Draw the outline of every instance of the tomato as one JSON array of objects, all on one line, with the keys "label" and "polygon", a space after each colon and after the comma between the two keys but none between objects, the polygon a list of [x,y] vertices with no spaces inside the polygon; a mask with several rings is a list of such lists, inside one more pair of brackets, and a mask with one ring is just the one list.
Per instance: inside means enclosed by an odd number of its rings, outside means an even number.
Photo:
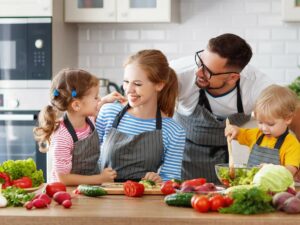
[{"label": "tomato", "polygon": [[167,181],[162,184],[160,189],[161,191],[164,195],[168,195],[176,192],[174,187],[174,183],[175,185],[176,183],[170,180]]},{"label": "tomato", "polygon": [[206,183],[206,179],[204,178],[198,178],[196,179],[188,180],[184,181],[181,185],[182,187],[185,186],[191,186],[195,187],[196,186],[200,186]]},{"label": "tomato", "polygon": [[196,210],[200,212],[207,212],[209,211],[211,206],[210,205],[209,199],[205,196],[194,195],[191,200],[192,207]]},{"label": "tomato", "polygon": [[12,181],[12,185],[19,188],[31,188],[32,186],[32,180],[28,177],[24,176],[26,177],[23,177],[19,179],[14,180]]},{"label": "tomato", "polygon": [[222,183],[225,187],[229,187],[230,185],[230,183],[228,179],[224,179],[223,178]]},{"label": "tomato", "polygon": [[232,198],[228,196],[224,196],[224,206],[227,207],[228,207],[233,204],[233,200],[234,202],[233,198]]},{"label": "tomato", "polygon": [[56,192],[61,191],[66,191],[66,185],[60,182],[52,182],[54,183],[50,183],[46,185],[46,194],[50,197],[52,197]]},{"label": "tomato", "polygon": [[217,211],[221,208],[225,206],[225,201],[223,196],[218,194],[217,194],[213,196],[209,199],[210,203],[212,212],[213,211]]},{"label": "tomato", "polygon": [[2,172],[0,172],[0,184],[2,184],[2,189],[7,189],[5,188],[12,185],[11,182],[10,175],[9,177],[8,173]]},{"label": "tomato", "polygon": [[126,196],[133,197],[141,197],[143,195],[144,191],[144,185],[137,182],[131,181],[126,181],[123,185],[124,192]]}]

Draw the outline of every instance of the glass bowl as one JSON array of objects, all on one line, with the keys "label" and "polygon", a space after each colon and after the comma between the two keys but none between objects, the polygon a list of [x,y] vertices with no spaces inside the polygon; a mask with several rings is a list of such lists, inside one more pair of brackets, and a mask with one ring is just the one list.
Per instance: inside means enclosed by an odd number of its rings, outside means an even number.
[{"label": "glass bowl", "polygon": [[251,184],[252,181],[255,174],[258,172],[259,168],[257,167],[247,167],[246,165],[242,164],[235,164],[234,167],[235,171],[235,175],[234,179],[231,179],[229,175],[229,165],[227,164],[216,164],[215,167],[215,171],[217,176],[219,180],[225,187],[229,187],[239,185]]}]

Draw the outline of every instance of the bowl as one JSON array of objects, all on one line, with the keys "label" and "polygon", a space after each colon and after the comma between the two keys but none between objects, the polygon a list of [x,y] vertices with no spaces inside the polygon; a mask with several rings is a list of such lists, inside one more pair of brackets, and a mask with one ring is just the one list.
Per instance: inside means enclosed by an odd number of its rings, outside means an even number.
[{"label": "bowl", "polygon": [[259,168],[257,167],[247,167],[246,165],[242,164],[235,164],[234,167],[235,171],[235,175],[234,179],[231,179],[229,175],[229,164],[216,164],[215,167],[215,171],[217,176],[219,180],[225,187],[229,187],[238,185],[242,185],[251,184],[252,181],[255,174],[258,172]]}]

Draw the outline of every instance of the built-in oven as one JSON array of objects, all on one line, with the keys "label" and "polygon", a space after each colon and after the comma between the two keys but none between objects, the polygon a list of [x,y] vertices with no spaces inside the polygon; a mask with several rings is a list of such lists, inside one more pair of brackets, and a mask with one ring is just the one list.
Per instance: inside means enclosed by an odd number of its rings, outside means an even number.
[{"label": "built-in oven", "polygon": [[52,72],[52,38],[51,17],[40,17],[25,18],[0,18],[0,163],[6,160],[13,159],[13,160],[24,159],[30,157],[36,161],[38,169],[43,169],[45,178],[47,173],[46,168],[46,154],[39,152],[33,134],[33,129],[36,123],[38,113],[49,101],[49,90],[51,82]]}]

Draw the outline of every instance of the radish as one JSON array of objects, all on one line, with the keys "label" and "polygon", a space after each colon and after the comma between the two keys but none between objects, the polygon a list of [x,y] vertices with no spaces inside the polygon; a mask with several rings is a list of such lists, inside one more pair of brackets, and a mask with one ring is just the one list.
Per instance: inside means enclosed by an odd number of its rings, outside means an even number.
[{"label": "radish", "polygon": [[73,205],[72,204],[71,200],[66,200],[62,202],[62,204],[64,207],[65,208],[69,208]]},{"label": "radish", "polygon": [[61,204],[66,200],[71,200],[71,197],[69,193],[62,191],[58,191],[60,192],[56,192],[53,196],[53,198],[57,203]]},{"label": "radish", "polygon": [[43,199],[34,199],[32,202],[33,206],[36,208],[43,208],[47,207],[47,204],[45,200]]},{"label": "radish", "polygon": [[47,194],[43,193],[41,194],[39,194],[35,196],[33,200],[36,199],[42,199],[49,205],[50,205],[52,200],[51,199]]},{"label": "radish", "polygon": [[25,208],[29,210],[31,210],[33,208],[33,204],[32,201],[27,201],[24,205]]}]

